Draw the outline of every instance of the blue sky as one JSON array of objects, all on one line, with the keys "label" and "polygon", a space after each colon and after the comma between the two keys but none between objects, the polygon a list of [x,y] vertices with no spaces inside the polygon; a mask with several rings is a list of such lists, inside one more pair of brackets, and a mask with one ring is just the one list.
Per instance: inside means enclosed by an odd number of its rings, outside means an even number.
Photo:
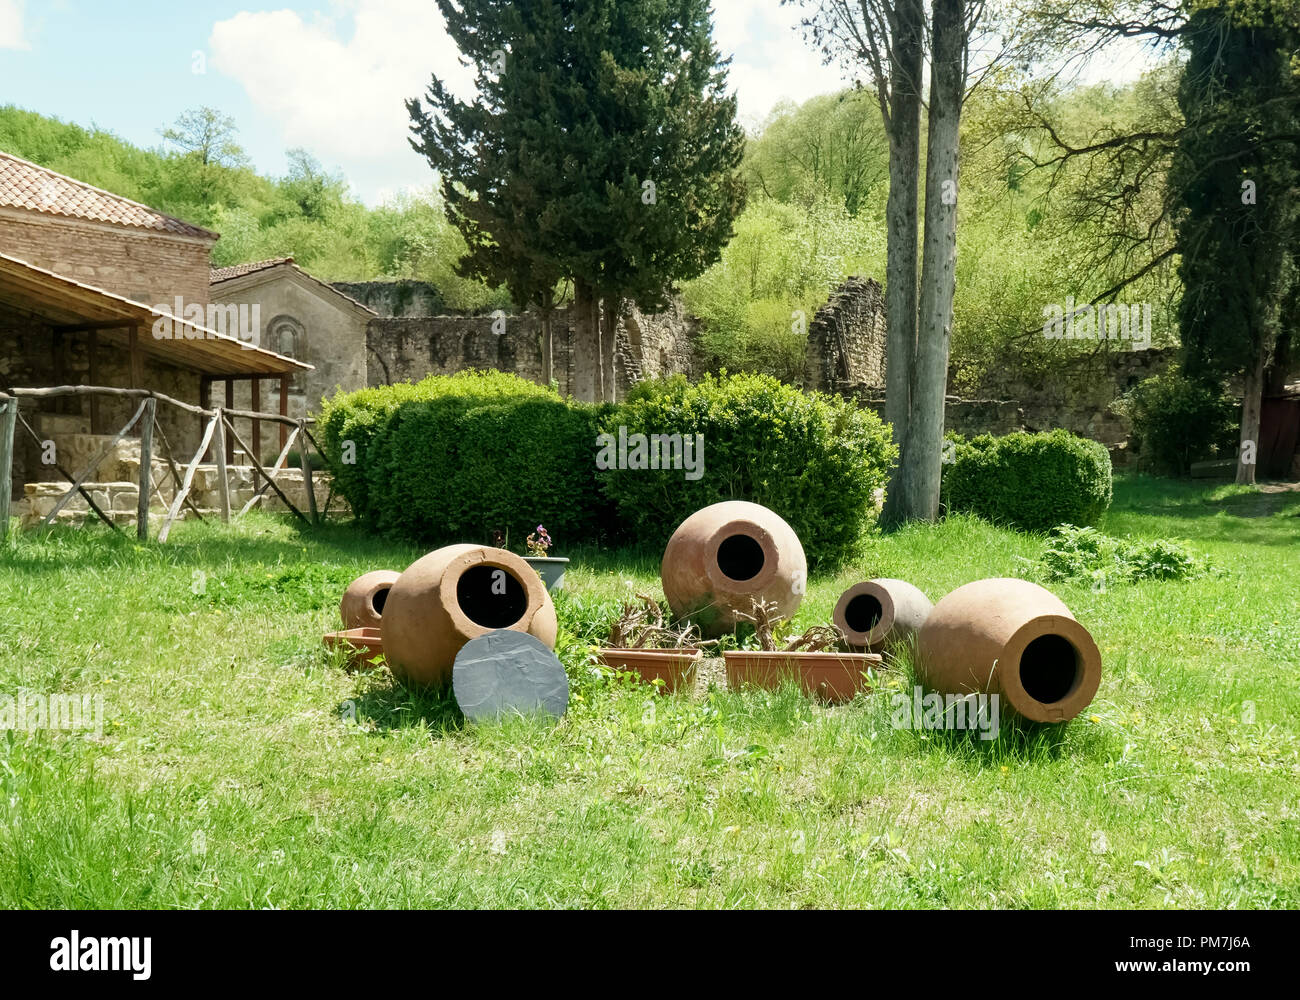
[{"label": "blue sky", "polygon": [[[430,184],[428,165],[406,145],[407,118],[401,99],[419,94],[433,71],[467,83],[432,0],[319,0],[315,4],[259,3],[255,0],[0,0],[0,101],[86,125],[95,124],[141,146],[160,145],[158,131],[187,109],[207,104],[233,116],[256,169],[267,174],[284,173],[286,149],[303,145],[327,166],[343,173],[363,200],[373,205],[403,190]],[[799,13],[772,0],[715,0],[715,35],[723,51],[733,55],[731,78],[744,120],[757,123],[781,99],[798,101],[843,87],[841,77],[802,42],[795,27]]]}]

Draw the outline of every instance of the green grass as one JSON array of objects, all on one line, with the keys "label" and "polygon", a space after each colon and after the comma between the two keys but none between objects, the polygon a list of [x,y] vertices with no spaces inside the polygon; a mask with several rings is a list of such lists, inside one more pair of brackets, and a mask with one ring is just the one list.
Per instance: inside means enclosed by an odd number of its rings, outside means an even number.
[{"label": "green grass", "polygon": [[[1006,728],[996,742],[891,729],[887,690],[832,709],[787,690],[666,697],[590,675],[579,640],[561,643],[574,690],[569,713],[557,727],[519,719],[499,726],[466,726],[446,696],[404,691],[385,674],[349,675],[320,647],[345,583],[368,568],[402,567],[421,553],[338,527],[303,534],[286,522],[253,515],[234,528],[184,524],[167,546],[137,545],[95,528],[22,536],[0,544],[0,690],[103,694],[104,732],[0,732],[0,907],[394,907],[445,906],[1300,907],[1300,780],[1295,719],[1300,718],[1300,496],[1149,480],[1123,480],[1102,530],[1135,540],[1181,537],[1225,573],[1189,582],[1053,586],[1102,647],[1104,676],[1095,704],[1071,724],[1022,732]],[[959,518],[870,540],[860,566],[812,581],[798,623],[824,621],[843,587],[866,576],[902,576],[937,598],[965,581],[1016,572],[1016,557],[1035,558],[1043,540]],[[658,553],[572,552],[565,611],[607,608],[631,586],[658,593]]]}]

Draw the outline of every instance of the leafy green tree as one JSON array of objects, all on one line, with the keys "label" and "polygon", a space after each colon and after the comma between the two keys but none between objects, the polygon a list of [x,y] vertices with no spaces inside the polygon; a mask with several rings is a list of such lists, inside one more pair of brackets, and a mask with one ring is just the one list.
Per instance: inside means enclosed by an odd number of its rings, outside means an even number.
[{"label": "leafy green tree", "polygon": [[1282,307],[1297,281],[1294,254],[1300,222],[1300,82],[1293,58],[1300,45],[1300,5],[1242,2],[1198,5],[1182,35],[1188,56],[1178,100],[1187,121],[1171,165],[1170,182],[1181,208],[1176,225],[1183,293],[1180,315],[1186,369],[1190,375],[1213,378],[1232,373],[1244,375],[1237,482],[1253,484],[1266,370],[1284,330]]},{"label": "leafy green tree", "polygon": [[579,398],[613,398],[613,330],[624,300],[649,308],[660,307],[676,282],[697,275],[717,259],[744,201],[738,170],[744,137],[735,120],[735,100],[725,94],[725,66],[712,42],[707,0],[651,0],[633,5],[606,0],[537,0],[527,3],[438,0],[450,34],[477,72],[475,100],[461,102],[435,74],[424,99],[407,101],[415,147],[440,174],[448,216],[467,242],[460,272],[509,289],[517,304],[537,304],[547,317],[560,280],[573,282],[578,336],[577,357],[589,366],[577,372]]}]

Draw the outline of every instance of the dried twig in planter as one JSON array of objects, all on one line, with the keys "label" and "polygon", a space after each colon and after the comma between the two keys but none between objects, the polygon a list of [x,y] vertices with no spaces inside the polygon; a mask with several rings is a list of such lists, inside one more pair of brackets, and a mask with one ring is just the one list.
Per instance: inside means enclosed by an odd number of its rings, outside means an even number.
[{"label": "dried twig in planter", "polygon": [[[779,611],[777,603],[754,598],[751,613],[736,613],[738,617],[754,624],[755,635],[762,650],[771,652],[778,651],[775,630],[780,623],[787,620]],[[813,625],[801,635],[790,639],[780,651],[785,652],[805,651],[814,652],[842,643],[844,636],[838,627],[833,625]]]},{"label": "dried twig in planter", "polygon": [[624,603],[620,615],[611,628],[609,643],[610,648],[636,649],[671,648],[696,648],[713,645],[716,641],[703,641],[698,627],[689,622],[679,628],[673,628],[667,625],[662,607],[650,595],[636,594],[636,602],[630,601]]}]

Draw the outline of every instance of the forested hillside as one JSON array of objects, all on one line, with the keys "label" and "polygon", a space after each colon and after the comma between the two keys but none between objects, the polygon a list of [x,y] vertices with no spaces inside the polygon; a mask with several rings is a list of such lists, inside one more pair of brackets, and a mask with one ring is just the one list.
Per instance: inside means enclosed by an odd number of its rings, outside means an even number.
[{"label": "forested hillside", "polygon": [[[192,112],[161,134],[156,148],[140,149],[103,130],[63,122],[10,106],[0,109],[0,148],[222,233],[213,255],[217,266],[292,254],[309,271],[328,280],[415,278],[435,283],[452,309],[482,309],[509,305],[506,294],[455,274],[465,243],[444,216],[435,187],[369,209],[306,150],[291,150],[289,174],[275,179],[257,174],[238,145],[235,123],[213,111]],[[705,320],[706,345],[718,365],[795,377],[802,367],[804,326],[833,287],[847,275],[884,276],[888,149],[873,96],[848,90],[777,108],[747,144],[744,169],[750,198],[721,261],[682,289],[688,307]],[[953,359],[968,380],[1012,353],[1022,365],[1047,364],[1064,352],[1096,349],[1098,345],[1046,340],[1042,335],[1044,304],[1088,301],[1123,278],[1123,258],[1105,254],[1107,220],[1079,214],[1089,161],[1055,172],[1033,166],[1050,156],[1042,136],[1015,118],[1015,94],[978,94],[965,119]],[[1131,87],[1100,85],[1057,94],[1048,110],[1066,131],[1059,138],[1084,140],[1106,126],[1121,130],[1168,113],[1174,73],[1159,69]],[[1123,302],[1152,302],[1155,343],[1170,342],[1177,283],[1169,266],[1124,287]],[[1162,197],[1158,178],[1148,194],[1152,213]]]}]

